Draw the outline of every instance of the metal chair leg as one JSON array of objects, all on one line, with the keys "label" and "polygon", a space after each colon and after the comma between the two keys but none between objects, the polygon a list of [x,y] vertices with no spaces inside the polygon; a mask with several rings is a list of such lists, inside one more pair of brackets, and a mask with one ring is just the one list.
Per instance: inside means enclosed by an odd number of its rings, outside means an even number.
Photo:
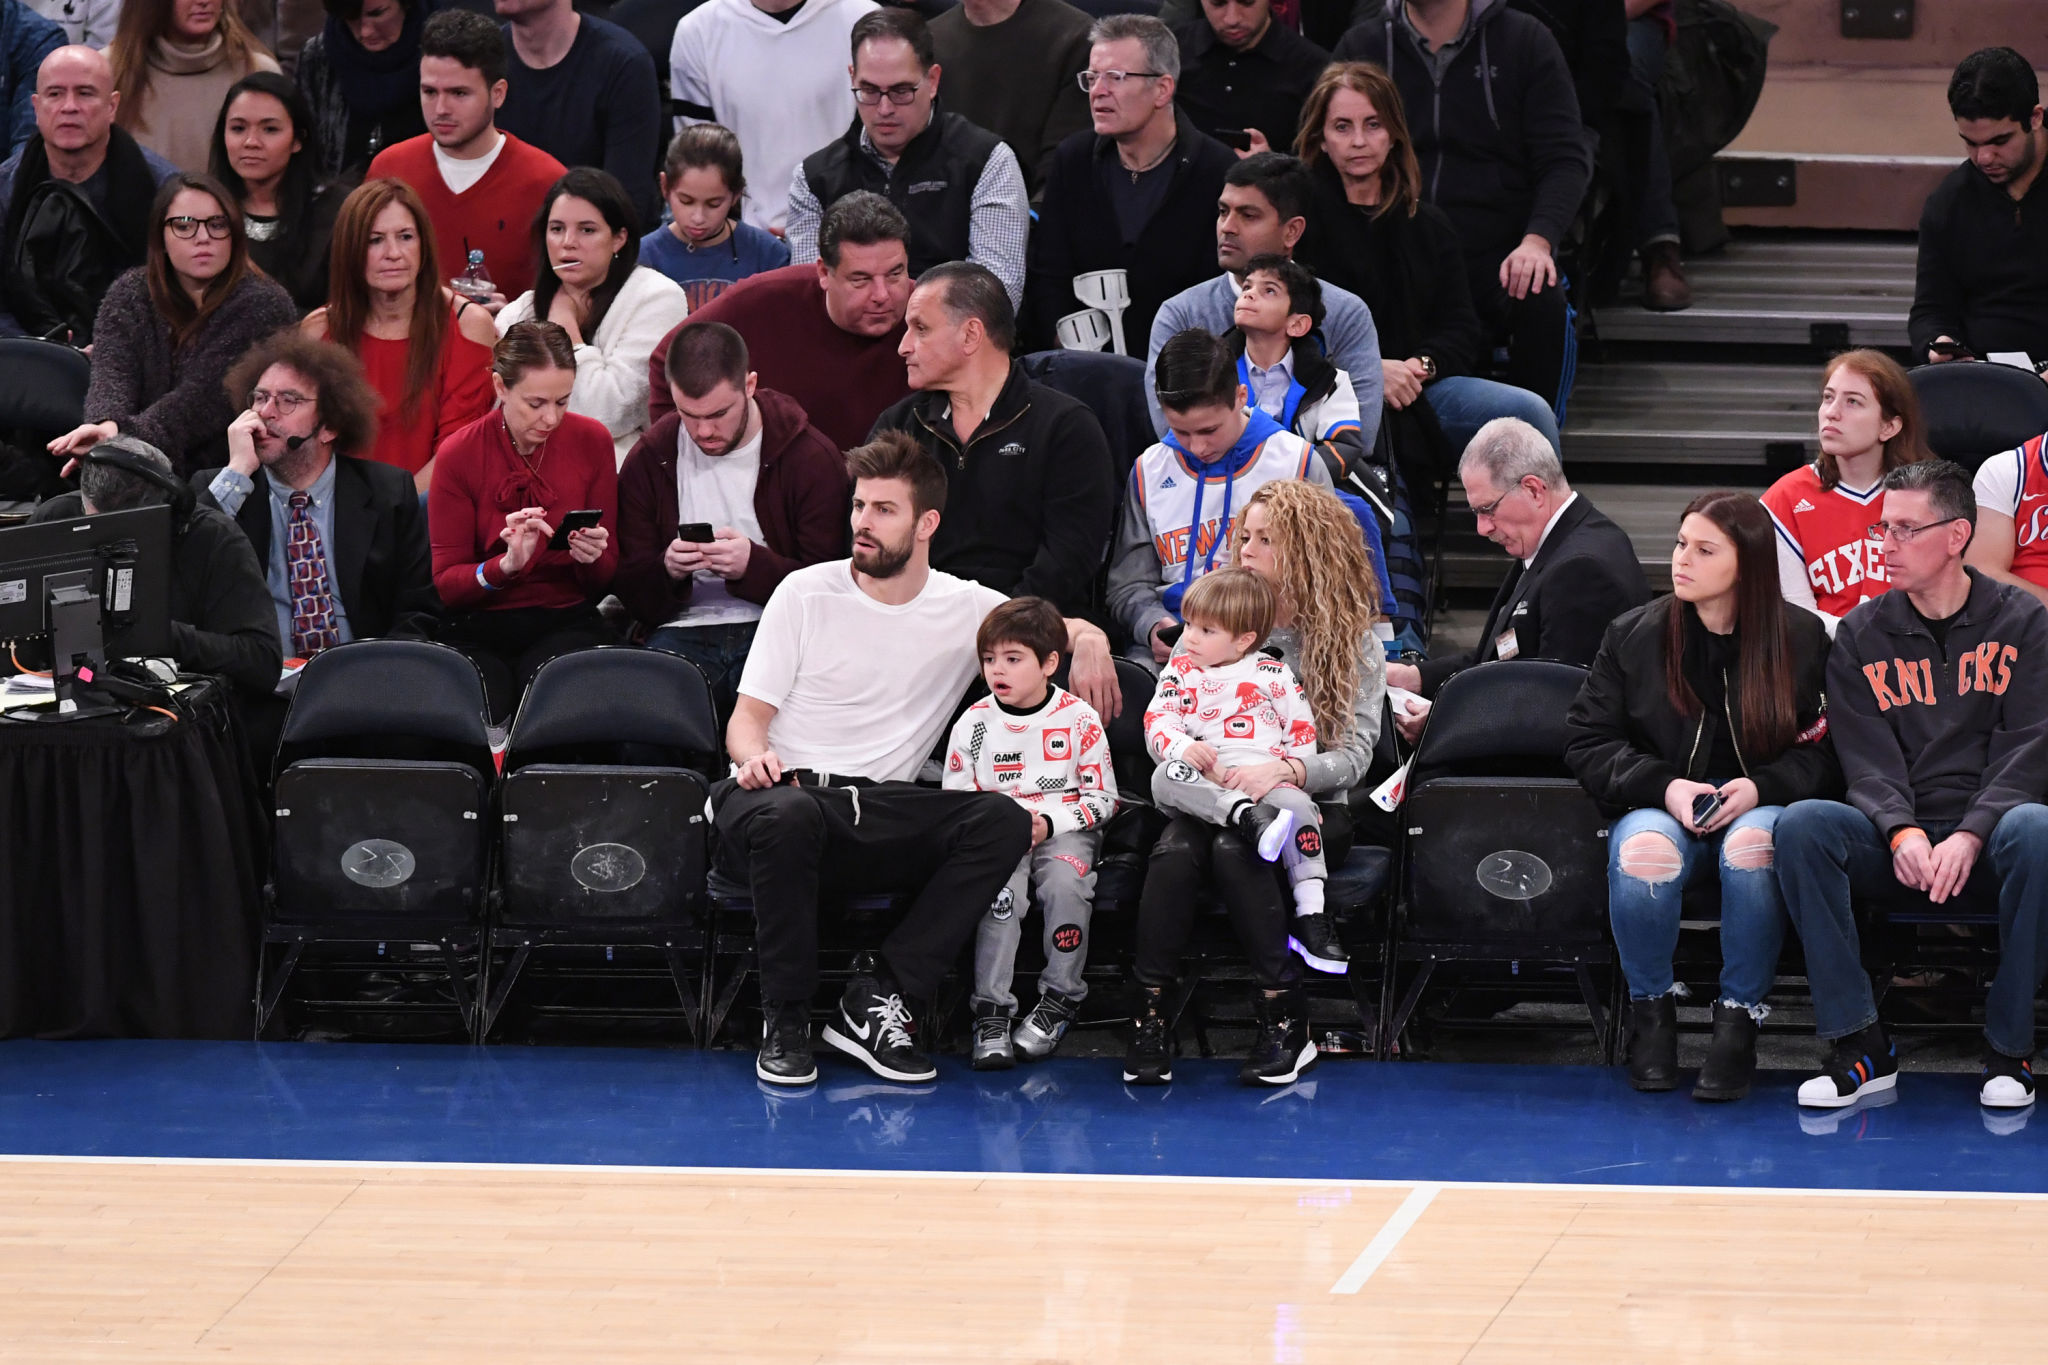
[{"label": "metal chair leg", "polygon": [[[1386,1023],[1387,1046],[1390,1051],[1396,1046],[1438,965],[1436,959],[1429,959],[1419,963],[1417,973],[1393,1015]],[[1390,981],[1393,973],[1389,972]]]},{"label": "metal chair leg", "polygon": [[259,972],[255,1028],[255,1036],[259,1040],[278,1006],[287,983],[303,955],[306,945],[302,939],[290,942],[274,977],[266,983],[263,978],[262,967],[269,945],[265,943],[259,953]]}]

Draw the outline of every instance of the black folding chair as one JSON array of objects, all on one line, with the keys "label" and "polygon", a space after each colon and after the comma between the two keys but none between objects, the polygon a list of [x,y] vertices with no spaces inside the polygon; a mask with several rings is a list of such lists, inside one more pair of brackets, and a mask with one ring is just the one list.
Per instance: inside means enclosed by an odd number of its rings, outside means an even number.
[{"label": "black folding chair", "polygon": [[[260,1036],[308,946],[318,943],[434,943],[440,951],[465,1028],[475,1028],[477,1007],[463,956],[478,948],[489,868],[486,819],[494,773],[481,680],[470,660],[452,649],[422,641],[372,640],[341,646],[311,659],[299,675],[277,758],[272,878],[266,889],[263,951],[259,956],[257,1031]],[[282,946],[282,958],[267,971],[272,948]]]},{"label": "black folding chair", "polygon": [[[643,948],[661,952],[693,1041],[700,1030],[706,938],[701,912],[708,858],[707,781],[701,770],[719,751],[713,703],[703,676],[689,661],[661,651],[611,647],[585,650],[553,658],[536,673],[511,727],[499,792],[499,880],[487,935],[486,973],[489,978],[478,1036],[487,1036],[536,950]],[[638,1017],[655,1011],[607,1004],[593,1011],[612,1017]]]},{"label": "black folding chair", "polygon": [[1929,447],[1937,454],[1974,470],[1987,459],[2014,448],[2048,430],[2048,384],[2025,370],[1998,363],[1950,363],[1915,367],[1908,374],[1921,403]]}]

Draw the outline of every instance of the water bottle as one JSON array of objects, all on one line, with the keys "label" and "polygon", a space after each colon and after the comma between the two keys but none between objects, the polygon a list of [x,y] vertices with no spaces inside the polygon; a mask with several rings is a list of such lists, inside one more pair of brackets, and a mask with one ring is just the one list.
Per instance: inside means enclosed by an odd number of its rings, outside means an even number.
[{"label": "water bottle", "polygon": [[484,265],[484,251],[474,248],[469,250],[467,257],[467,267],[463,273],[453,278],[450,282],[452,289],[479,303],[487,302],[496,291],[494,283]]}]

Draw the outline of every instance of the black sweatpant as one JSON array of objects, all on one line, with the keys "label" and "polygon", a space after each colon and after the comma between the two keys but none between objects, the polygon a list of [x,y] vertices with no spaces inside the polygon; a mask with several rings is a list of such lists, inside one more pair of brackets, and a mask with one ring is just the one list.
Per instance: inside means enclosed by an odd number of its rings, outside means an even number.
[{"label": "black sweatpant", "polygon": [[1134,976],[1143,986],[1170,986],[1179,974],[1182,956],[1191,935],[1198,901],[1212,878],[1258,984],[1267,989],[1291,988],[1300,982],[1300,965],[1288,945],[1288,929],[1292,908],[1274,864],[1266,863],[1236,834],[1188,816],[1178,816],[1167,826],[1150,855],[1139,907]]},{"label": "black sweatpant", "polygon": [[1486,346],[1478,373],[1483,377],[1490,375],[1492,347],[1504,343],[1508,349],[1508,362],[1503,381],[1534,393],[1555,410],[1559,404],[1568,352],[1568,301],[1562,281],[1516,301],[1498,281],[1499,261],[1470,270],[1470,280]]},{"label": "black sweatpant", "polygon": [[874,892],[921,888],[879,949],[904,993],[928,1001],[1031,844],[1031,818],[1019,803],[1002,794],[943,791],[898,781],[858,787],[781,786],[748,791],[729,778],[713,789],[714,827],[720,868],[750,885],[757,922],[757,949],[763,999],[808,1002],[817,987],[819,891]]}]

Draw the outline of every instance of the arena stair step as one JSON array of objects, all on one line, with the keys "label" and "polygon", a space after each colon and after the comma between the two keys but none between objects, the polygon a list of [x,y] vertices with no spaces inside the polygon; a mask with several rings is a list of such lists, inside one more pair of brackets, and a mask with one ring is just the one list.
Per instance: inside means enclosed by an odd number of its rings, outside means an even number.
[{"label": "arena stair step", "polygon": [[[1740,234],[1724,250],[1686,262],[1695,300],[1691,308],[1677,312],[1653,312],[1640,306],[1640,276],[1627,280],[1617,304],[1595,310],[1592,333],[1602,342],[1668,342],[1742,346],[1812,346],[1825,353],[1853,346],[1902,347],[1907,344],[1906,325],[1914,288],[1915,248],[1912,238],[1881,234],[1828,235],[1773,232]],[[1575,412],[1585,381],[1583,371],[1571,405]]]},{"label": "arena stair step", "polygon": [[1563,434],[1567,464],[1616,466],[1697,465],[1750,466],[1782,471],[1811,458],[1819,380],[1819,363],[1783,364],[1700,363],[1652,360],[1586,363],[1579,372]]}]

